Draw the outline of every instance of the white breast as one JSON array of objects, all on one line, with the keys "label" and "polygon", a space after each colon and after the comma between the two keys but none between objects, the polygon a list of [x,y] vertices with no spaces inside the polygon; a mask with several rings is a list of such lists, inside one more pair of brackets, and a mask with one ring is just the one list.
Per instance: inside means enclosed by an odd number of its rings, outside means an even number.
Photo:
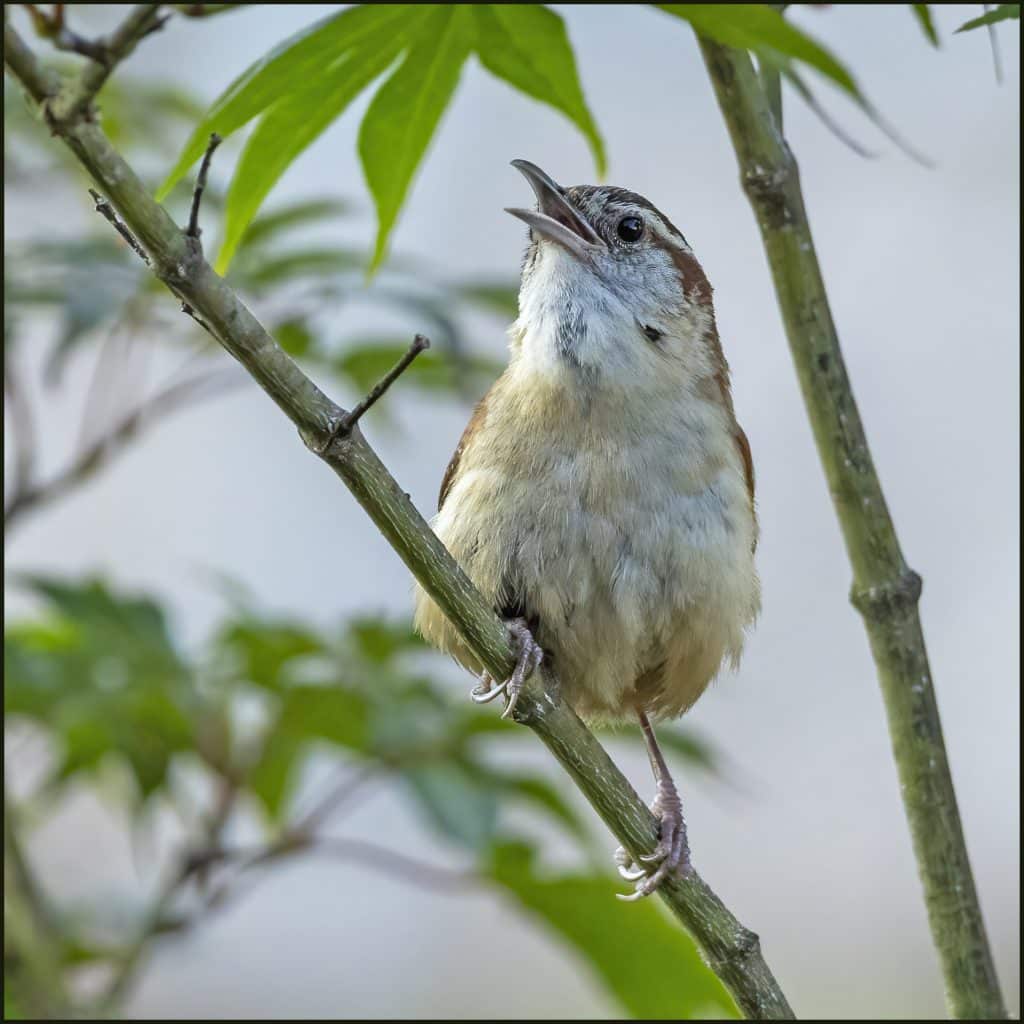
[{"label": "white breast", "polygon": [[[434,528],[480,590],[499,608],[520,601],[539,624],[537,636],[566,687],[564,694],[582,715],[607,718],[630,713],[639,680],[643,681],[645,706],[655,714],[678,714],[697,698],[725,659],[738,657],[745,628],[757,613],[760,592],[753,564],[754,519],[730,414],[672,373],[644,373],[645,387],[621,387],[606,379],[581,383],[578,364],[538,362],[521,354],[488,396],[485,417],[466,449]],[[474,670],[479,666],[423,591],[417,594],[417,624],[427,637]],[[659,353],[638,348],[639,356],[656,369]],[[550,351],[550,347],[523,345],[523,351]]]}]

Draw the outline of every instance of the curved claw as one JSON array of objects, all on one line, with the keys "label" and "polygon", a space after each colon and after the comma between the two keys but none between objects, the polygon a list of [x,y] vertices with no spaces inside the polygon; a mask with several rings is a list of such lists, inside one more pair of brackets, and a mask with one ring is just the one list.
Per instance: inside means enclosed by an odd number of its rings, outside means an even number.
[{"label": "curved claw", "polygon": [[646,871],[641,868],[636,868],[631,871],[628,867],[620,865],[617,869],[619,875],[625,880],[629,882],[634,882],[646,877]]},{"label": "curved claw", "polygon": [[505,691],[508,685],[508,680],[488,690],[484,690],[479,686],[475,687],[470,693],[470,697],[475,703],[482,704],[487,703],[495,699]]}]

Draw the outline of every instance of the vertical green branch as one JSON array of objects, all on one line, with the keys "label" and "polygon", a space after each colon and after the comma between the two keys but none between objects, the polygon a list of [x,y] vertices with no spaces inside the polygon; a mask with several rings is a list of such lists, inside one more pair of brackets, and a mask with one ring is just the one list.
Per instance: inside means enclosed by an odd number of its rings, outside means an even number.
[{"label": "vertical green branch", "polygon": [[921,579],[905,562],[872,459],[841,352],[803,202],[797,167],[748,55],[702,38],[699,43],[738,159],[742,184],[758,221],[807,411],[853,570],[852,601],[864,619],[886,707],[890,734],[934,941],[941,964],[950,1012],[958,1018],[1002,1018],[1006,1016],[973,880],[947,757],[918,611]]}]

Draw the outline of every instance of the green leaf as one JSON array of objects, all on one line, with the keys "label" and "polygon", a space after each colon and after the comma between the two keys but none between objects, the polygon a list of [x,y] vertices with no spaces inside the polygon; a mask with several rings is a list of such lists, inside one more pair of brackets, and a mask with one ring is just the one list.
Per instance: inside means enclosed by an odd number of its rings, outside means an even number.
[{"label": "green leaf", "polygon": [[609,876],[574,874],[543,876],[536,870],[531,849],[521,844],[503,844],[494,848],[490,876],[518,901],[518,905],[574,949],[586,962],[627,1014],[638,1019],[706,1019],[710,1017],[738,1018],[739,1014],[728,992],[702,960],[694,942],[654,901],[626,904],[614,898],[623,885]]},{"label": "green leaf", "polygon": [[224,624],[216,639],[217,646],[236,660],[237,670],[243,678],[262,688],[277,691],[286,687],[291,680],[288,673],[296,660],[324,653],[323,643],[313,632],[298,624],[247,619]]},{"label": "green leaf", "polygon": [[[503,365],[486,357],[474,356],[462,356],[457,359],[433,347],[419,356],[403,374],[403,382],[430,392],[458,390],[461,383],[459,371],[478,376],[489,381],[495,379],[504,369]],[[408,342],[381,339],[348,348],[331,363],[335,371],[350,379],[357,390],[367,391],[398,362],[408,349]]]},{"label": "green leaf", "polygon": [[940,44],[939,38],[935,28],[929,4],[912,4],[911,7],[913,13],[926,37],[932,45],[938,48]]},{"label": "green leaf", "polygon": [[592,838],[583,818],[569,802],[563,798],[558,789],[542,776],[511,773],[489,772],[486,777],[496,788],[500,795],[507,799],[517,800],[545,813],[556,821],[584,846],[588,845]]},{"label": "green leaf", "polygon": [[368,186],[375,202],[378,216],[378,233],[371,265],[374,270],[383,260],[390,234],[414,176],[443,113],[453,94],[472,43],[470,13],[465,7],[454,5],[432,5],[429,15],[420,24],[404,60],[376,93],[360,126],[358,148]]},{"label": "green leaf", "polygon": [[456,294],[466,302],[503,317],[514,319],[518,316],[518,285],[501,282],[482,281],[466,283],[456,287]]},{"label": "green leaf", "polygon": [[573,51],[562,18],[543,4],[474,4],[472,9],[476,26],[476,48],[479,59],[486,69],[527,95],[562,112],[579,128],[589,143],[599,175],[603,176],[607,167],[604,145],[585,100],[579,80]]},{"label": "green leaf", "polygon": [[274,325],[271,333],[286,353],[299,358],[308,355],[315,345],[314,337],[307,322],[300,318],[293,318]]},{"label": "green leaf", "polygon": [[261,754],[248,779],[248,786],[263,804],[271,820],[279,821],[287,809],[300,777],[302,767],[315,742],[325,742],[361,754],[367,750],[369,735],[369,712],[367,700],[357,692],[337,686],[298,685],[286,689],[281,708],[266,736]]},{"label": "green leaf", "polygon": [[327,220],[346,216],[351,210],[351,204],[345,200],[325,198],[293,202],[282,206],[253,220],[242,239],[241,247],[248,248],[278,240],[279,236],[293,229],[313,225],[318,225]]},{"label": "green leaf", "polygon": [[242,237],[266,196],[293,160],[327,128],[370,83],[380,76],[398,55],[403,45],[402,36],[385,20],[383,27],[365,36],[359,47],[333,67],[311,76],[301,88],[292,90],[267,111],[248,140],[233,177],[227,200],[225,235],[215,266],[219,273],[225,272]]},{"label": "green leaf", "polygon": [[348,625],[349,636],[361,656],[374,664],[390,664],[399,656],[411,650],[427,650],[426,642],[413,630],[409,621],[392,621],[364,616],[351,619]]},{"label": "green leaf", "polygon": [[476,851],[484,850],[493,838],[497,823],[498,801],[493,789],[461,764],[453,762],[429,762],[409,768],[403,773],[407,784],[430,823],[449,839]]},{"label": "green leaf", "polygon": [[259,759],[247,778],[248,788],[261,802],[270,820],[276,823],[281,821],[298,780],[298,770],[306,748],[301,741],[285,733],[275,732],[266,740]]},{"label": "green leaf", "polygon": [[288,282],[315,277],[324,277],[332,279],[365,266],[365,254],[354,250],[338,248],[319,248],[294,251],[255,260],[250,255],[243,268],[241,257],[237,265],[237,274],[231,278],[250,288],[263,288],[282,285]]},{"label": "green leaf", "polygon": [[193,674],[172,646],[163,610],[150,598],[117,594],[97,579],[73,583],[49,577],[33,576],[21,578],[45,604],[45,614],[34,622],[9,625],[5,631],[5,712],[27,716],[51,734],[59,753],[54,778],[58,783],[98,768],[110,756],[123,762],[130,770],[143,800],[165,784],[171,761],[177,753],[194,748],[193,715],[198,698],[193,687]]},{"label": "green leaf", "polygon": [[955,30],[956,33],[974,30],[978,28],[995,24],[1005,20],[1020,20],[1020,4],[1000,4],[983,15],[968,21]]},{"label": "green leaf", "polygon": [[796,60],[815,68],[855,99],[862,100],[861,94],[850,72],[827,49],[790,23],[779,13],[767,5],[727,4],[698,5],[694,4],[658,4],[660,9],[690,23],[697,33],[725,45],[753,51],[761,59],[785,66],[790,60]]},{"label": "green leaf", "polygon": [[398,25],[410,12],[406,5],[358,5],[324,18],[284,41],[251,66],[229,86],[213,104],[186,144],[177,162],[157,193],[157,200],[163,200],[174,185],[205,151],[211,132],[227,137],[296,89],[303,89],[333,66],[335,62],[356,48],[366,35],[376,32],[384,20]]}]

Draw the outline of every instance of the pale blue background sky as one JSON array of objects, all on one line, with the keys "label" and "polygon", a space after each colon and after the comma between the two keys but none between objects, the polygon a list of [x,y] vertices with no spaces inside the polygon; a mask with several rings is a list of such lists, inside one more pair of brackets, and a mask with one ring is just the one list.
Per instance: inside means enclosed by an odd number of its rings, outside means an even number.
[{"label": "pale blue background sky", "polygon": [[[942,1013],[942,998],[867,643],[847,599],[850,574],[798,392],[753,217],[737,185],[735,162],[694,43],[686,28],[643,6],[556,6],[566,18],[588,98],[609,147],[609,180],[648,195],[687,234],[715,286],[720,331],[734,372],[736,407],[752,443],[758,473],[764,612],[739,674],[725,677],[700,703],[691,720],[729,750],[749,784],[742,795],[698,779],[684,783],[695,860],[710,883],[762,940],[767,957],[801,1016],[924,1016]],[[1015,27],[1000,31],[1006,82],[996,87],[985,33],[949,36],[979,5],[935,6],[944,47],[926,45],[907,7],[836,5],[830,11],[800,10],[794,16],[848,62],[877,106],[937,166],[929,171],[905,158],[824,84],[818,94],[850,130],[882,154],[866,162],[839,143],[797,100],[787,96],[787,132],[799,160],[811,221],[858,400],[908,560],[925,578],[922,614],[970,850],[1007,999],[1019,1011],[1019,729],[1018,586],[1019,46]],[[242,579],[271,606],[329,623],[358,608],[410,609],[406,570],[334,477],[302,450],[292,428],[254,387],[161,428],[90,488],[25,527],[8,549],[8,568],[100,569],[121,583],[168,593],[188,637],[200,637],[220,606],[199,570],[216,567]],[[429,895],[354,868],[309,863],[283,870],[189,941],[160,949],[129,1009],[146,1016],[606,1016],[618,1013],[572,955],[523,922],[497,897]],[[529,157],[566,184],[594,180],[586,144],[564,120],[472,67],[468,67],[394,235],[395,248],[425,258],[446,274],[515,274],[525,233],[501,208],[529,199],[509,159]],[[192,86],[208,100],[272,44],[325,12],[312,5],[261,7],[196,25],[177,21],[144,44],[129,65],[137,75],[176,76],[187,66]],[[34,848],[57,890],[69,895],[121,890],[134,879],[131,853],[96,803],[83,797],[38,838]],[[400,396],[390,404],[409,429],[403,434],[370,428],[370,438],[422,511],[428,511],[468,411]],[[367,199],[353,145],[362,102],[299,159],[274,193],[275,199],[332,193]],[[429,844],[402,804],[386,796],[367,802],[346,831]],[[8,212],[15,233],[28,216],[59,227],[85,207],[50,196],[44,209]],[[81,395],[47,414],[53,461],[76,423]],[[649,787],[642,754],[622,758],[639,787]],[[478,347],[500,357],[505,338],[490,327]],[[368,244],[373,226],[368,215],[346,233]],[[544,754],[524,741],[523,758],[543,764]]]}]

